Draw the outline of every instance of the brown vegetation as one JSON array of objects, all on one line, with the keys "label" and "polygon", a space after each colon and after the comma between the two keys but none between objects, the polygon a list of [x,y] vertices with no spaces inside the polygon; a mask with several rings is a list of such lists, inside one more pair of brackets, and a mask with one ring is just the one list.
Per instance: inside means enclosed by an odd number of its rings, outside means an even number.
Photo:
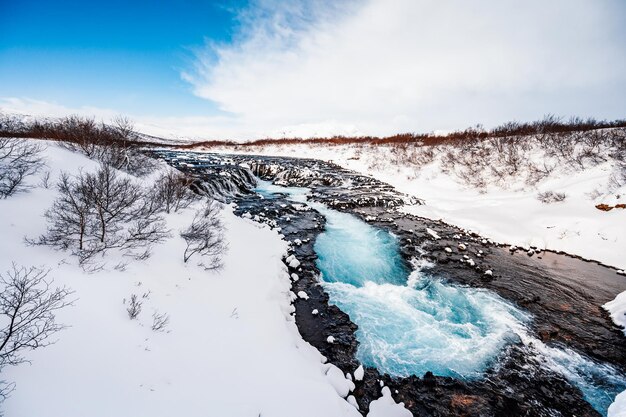
[{"label": "brown vegetation", "polygon": [[302,144],[321,145],[338,145],[361,144],[377,145],[402,144],[437,145],[468,140],[495,138],[502,138],[516,136],[558,134],[576,132],[587,132],[602,129],[626,127],[626,120],[602,121],[591,118],[574,118],[564,121],[552,115],[548,115],[541,120],[530,122],[508,122],[491,129],[485,129],[480,125],[442,135],[438,135],[431,133],[403,133],[385,137],[369,136],[337,136],[318,138],[264,138],[241,143],[225,140],[216,140],[197,142],[175,147],[185,149],[192,149],[198,147],[213,147],[234,146],[253,147],[258,146]]}]

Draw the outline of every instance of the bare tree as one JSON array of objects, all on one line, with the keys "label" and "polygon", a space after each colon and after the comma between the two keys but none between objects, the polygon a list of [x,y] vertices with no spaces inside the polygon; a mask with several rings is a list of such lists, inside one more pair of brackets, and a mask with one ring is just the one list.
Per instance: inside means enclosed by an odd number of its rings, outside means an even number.
[{"label": "bare tree", "polygon": [[62,172],[57,187],[60,196],[54,201],[53,205],[45,214],[49,224],[47,232],[36,243],[54,246],[62,249],[75,248],[81,251],[87,247],[86,242],[92,224],[91,217],[95,214],[88,185],[85,177],[81,171],[76,177],[70,177],[68,173]]},{"label": "bare tree", "polygon": [[24,181],[27,177],[32,175],[39,171],[44,164],[41,154],[43,150],[42,146],[22,139],[8,138],[0,138],[0,197],[6,198],[18,192],[23,191],[28,188]]},{"label": "bare tree", "polygon": [[134,122],[126,116],[121,115],[116,117],[113,121],[113,128],[119,139],[125,141],[135,140],[137,135],[135,131]]},{"label": "bare tree", "polygon": [[197,211],[190,226],[181,232],[180,235],[185,241],[187,245],[183,256],[185,264],[194,254],[209,257],[209,265],[201,264],[207,269],[219,269],[222,265],[221,258],[226,248],[226,244],[224,243],[223,226],[219,216],[220,205],[213,201],[207,201],[204,207]]},{"label": "bare tree", "polygon": [[110,249],[120,249],[125,255],[140,259],[148,258],[150,247],[168,237],[169,233],[159,212],[161,207],[154,202],[147,191],[129,178],[120,178],[115,170],[110,165],[103,165],[96,173],[85,174],[81,172],[74,178],[63,172],[58,185],[60,195],[45,215],[49,224],[47,232],[37,240],[28,243],[50,245],[64,250],[71,249],[79,258],[80,264],[84,265],[99,253],[103,253]]},{"label": "bare tree", "polygon": [[186,208],[200,197],[192,192],[190,186],[193,182],[192,178],[181,173],[176,172],[172,170],[169,170],[160,176],[155,182],[155,186],[153,189],[154,197],[162,207],[165,212],[169,213],[172,211],[176,212],[181,209]]},{"label": "bare tree", "polygon": [[88,198],[91,200],[97,216],[99,226],[98,237],[101,243],[105,244],[108,232],[111,235],[109,241],[109,246],[115,245],[120,237],[115,235],[123,227],[122,222],[130,220],[135,213],[135,207],[140,199],[143,197],[143,189],[139,185],[135,184],[128,178],[119,178],[114,168],[109,165],[104,164],[95,174],[87,174],[84,179],[87,186]]},{"label": "bare tree", "polygon": [[[64,287],[52,287],[52,280],[47,279],[48,272],[34,267],[26,268],[13,264],[11,269],[4,274],[0,274],[0,315],[2,315],[0,333],[0,372],[6,365],[16,365],[27,361],[23,355],[25,351],[37,349],[54,343],[51,337],[57,332],[66,327],[56,322],[55,312],[73,303],[67,299],[73,292]],[[0,399],[4,398],[11,389],[10,384],[4,383],[0,389]]]}]

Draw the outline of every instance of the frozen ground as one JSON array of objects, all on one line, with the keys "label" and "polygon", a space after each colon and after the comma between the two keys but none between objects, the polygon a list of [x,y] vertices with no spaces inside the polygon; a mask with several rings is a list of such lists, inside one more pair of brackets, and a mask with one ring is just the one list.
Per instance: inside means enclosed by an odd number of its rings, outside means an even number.
[{"label": "frozen ground", "polygon": [[[3,369],[3,379],[16,382],[15,390],[3,405],[5,415],[13,417],[183,416],[356,416],[360,415],[345,398],[353,386],[336,367],[325,363],[320,353],[302,340],[291,316],[289,277],[281,260],[288,244],[274,231],[233,215],[228,206],[222,212],[229,247],[222,271],[209,273],[196,266],[183,264],[184,243],[176,232],[191,222],[192,208],[168,216],[167,221],[173,237],[155,247],[151,259],[130,263],[124,272],[113,269],[120,259],[107,258],[105,270],[89,274],[83,271],[71,255],[42,246],[28,247],[22,242],[25,236],[36,237],[45,230],[44,212],[55,198],[56,190],[37,186],[28,192],[0,201],[0,254],[0,271],[7,271],[12,263],[49,269],[56,286],[66,285],[75,291],[75,304],[59,312],[57,320],[71,327],[57,334],[57,344],[26,354],[31,363]],[[50,143],[45,154],[53,181],[62,169],[74,173],[81,169],[94,170],[96,163]],[[142,297],[143,309],[137,320],[129,320],[124,303],[132,294]],[[164,333],[151,330],[152,315],[155,311],[169,315],[170,322]],[[384,399],[384,407],[392,407],[393,400]],[[32,185],[39,185],[39,178],[32,178]]]}]

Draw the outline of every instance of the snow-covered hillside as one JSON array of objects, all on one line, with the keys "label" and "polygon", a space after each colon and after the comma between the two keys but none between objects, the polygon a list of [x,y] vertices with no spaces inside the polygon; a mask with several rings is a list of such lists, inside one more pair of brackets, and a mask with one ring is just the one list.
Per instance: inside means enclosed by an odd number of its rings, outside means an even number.
[{"label": "snow-covered hillside", "polygon": [[[320,353],[301,338],[293,319],[289,276],[281,259],[289,247],[277,232],[254,222],[234,216],[230,207],[225,207],[221,214],[228,246],[222,271],[207,271],[193,263],[183,264],[184,242],[177,233],[193,219],[194,207],[166,215],[167,227],[172,230],[171,237],[154,247],[152,256],[146,260],[129,262],[125,268],[114,268],[123,259],[107,254],[104,269],[89,274],[79,266],[76,257],[47,246],[27,246],[23,238],[35,238],[46,230],[46,220],[43,215],[58,194],[53,184],[63,170],[72,174],[97,170],[97,162],[48,142],[44,155],[48,167],[29,179],[32,189],[0,201],[0,272],[4,274],[14,264],[48,269],[55,286],[66,286],[73,290],[74,305],[58,311],[57,321],[69,327],[55,335],[56,344],[25,353],[30,363],[4,367],[2,379],[16,384],[14,391],[2,405],[5,415],[13,417],[51,416],[75,417],[92,416],[251,416],[359,416],[357,410],[343,398],[351,384],[338,368],[326,363]],[[131,320],[126,310],[129,298],[134,294],[144,303],[137,320]],[[154,313],[169,316],[164,332],[151,330]],[[386,398],[376,410],[400,408]],[[50,171],[50,187],[45,189],[41,184],[46,171]],[[143,182],[150,187],[150,177]]]}]

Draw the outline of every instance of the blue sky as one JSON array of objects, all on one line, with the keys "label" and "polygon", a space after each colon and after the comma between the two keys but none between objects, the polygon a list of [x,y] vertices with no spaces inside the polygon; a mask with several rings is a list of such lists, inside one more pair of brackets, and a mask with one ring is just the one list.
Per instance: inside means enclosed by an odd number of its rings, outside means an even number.
[{"label": "blue sky", "polygon": [[448,131],[478,124],[490,127],[509,120],[534,120],[549,114],[615,119],[626,117],[626,3],[622,0],[387,0],[290,0],[68,1],[0,0],[0,110],[47,116],[79,114],[105,120],[122,113],[132,118],[143,131],[159,135],[183,137],[245,139],[272,136],[309,136],[373,134],[384,135],[402,132]]},{"label": "blue sky", "polygon": [[229,43],[236,22],[233,8],[244,5],[229,1],[183,0],[132,1],[112,0],[104,2],[67,0],[63,1],[0,0],[0,95],[15,97],[28,97],[55,102],[71,107],[91,105],[132,113],[148,113],[156,115],[178,115],[211,114],[216,112],[216,106],[208,100],[196,97],[191,93],[192,87],[180,79],[181,70],[189,66],[193,57],[192,50],[201,47],[206,40],[222,43]]}]

